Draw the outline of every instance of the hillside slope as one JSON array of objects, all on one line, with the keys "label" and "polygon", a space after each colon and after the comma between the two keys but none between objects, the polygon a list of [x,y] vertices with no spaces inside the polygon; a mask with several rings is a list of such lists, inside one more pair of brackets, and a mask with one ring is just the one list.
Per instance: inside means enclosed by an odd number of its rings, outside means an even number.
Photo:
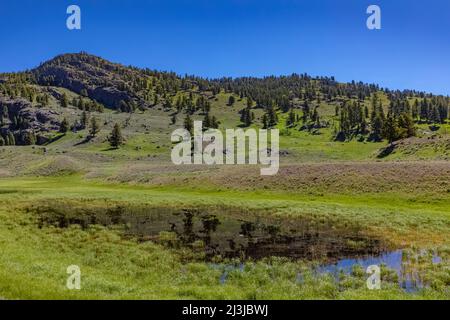
[{"label": "hillside slope", "polygon": [[[192,76],[182,77],[172,73],[123,66],[85,53],[60,55],[28,72],[0,75],[0,145],[45,145],[45,155],[64,153],[77,161],[81,158],[121,161],[169,161],[171,147],[170,134],[174,129],[185,126],[187,116],[193,120],[216,120],[220,129],[241,127],[268,128],[280,128],[280,147],[282,151],[282,163],[345,161],[421,159],[448,160],[448,141],[450,125],[443,108],[449,105],[448,98],[411,90],[395,91],[357,82],[339,83],[332,77],[313,77],[295,74],[281,77],[204,79]],[[398,123],[405,112],[413,116],[416,138],[403,140],[404,129],[398,128],[400,142],[387,147],[388,141],[382,137],[374,140],[375,122],[378,118],[386,122],[391,116]],[[115,122],[121,126],[126,144],[118,150],[110,150],[107,138]],[[89,125],[92,118],[96,118],[100,126],[99,133],[91,137]],[[28,149],[7,148],[7,153],[31,156]],[[69,132],[60,132],[62,120],[68,121]],[[434,119],[437,111],[440,120]]]}]

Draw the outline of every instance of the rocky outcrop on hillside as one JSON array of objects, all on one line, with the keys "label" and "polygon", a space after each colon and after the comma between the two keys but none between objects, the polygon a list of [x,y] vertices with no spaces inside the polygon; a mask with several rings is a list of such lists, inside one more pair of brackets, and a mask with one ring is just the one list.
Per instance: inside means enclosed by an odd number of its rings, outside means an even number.
[{"label": "rocky outcrop on hillside", "polygon": [[0,133],[4,140],[8,138],[8,136],[12,134],[16,144],[31,144],[26,139],[32,139],[36,144],[44,144],[48,139],[46,136],[49,132],[54,131],[59,129],[58,113],[53,110],[45,108],[37,108],[28,101],[24,99],[20,98],[11,99],[11,98],[0,95]]},{"label": "rocky outcrop on hillside", "polygon": [[61,55],[51,60],[46,62],[32,71],[37,83],[41,85],[48,85],[66,88],[82,96],[86,96],[103,104],[107,107],[114,109],[120,108],[120,104],[124,102],[141,107],[148,107],[147,103],[140,96],[135,87],[132,90],[132,86],[143,78],[142,74],[139,70],[125,67],[121,65],[112,63],[98,57],[82,53],[77,54],[69,54]]}]

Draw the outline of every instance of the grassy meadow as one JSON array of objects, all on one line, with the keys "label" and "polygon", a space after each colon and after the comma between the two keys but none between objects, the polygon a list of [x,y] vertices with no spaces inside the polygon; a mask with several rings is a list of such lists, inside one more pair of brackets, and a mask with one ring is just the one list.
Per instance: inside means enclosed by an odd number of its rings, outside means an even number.
[{"label": "grassy meadow", "polygon": [[[64,298],[77,299],[275,299],[344,299],[353,298],[394,299],[431,298],[448,299],[449,272],[448,267],[450,224],[449,193],[431,192],[421,199],[420,190],[412,195],[407,184],[395,191],[354,194],[350,192],[339,193],[322,184],[312,194],[279,190],[241,190],[230,187],[210,186],[164,186],[88,179],[78,174],[53,177],[33,177],[5,178],[0,181],[1,218],[0,237],[2,252],[0,259],[0,290],[2,298],[11,299],[19,298],[42,299]],[[38,227],[37,218],[32,206],[46,205],[54,203],[67,208],[79,206],[86,208],[93,207],[139,205],[178,207],[209,205],[265,210],[267,214],[294,221],[306,217],[315,221],[330,221],[335,225],[357,224],[364,235],[385,239],[387,248],[405,248],[414,252],[420,249],[438,252],[443,262],[435,266],[429,259],[421,258],[420,267],[430,285],[416,293],[406,293],[398,285],[391,269],[383,270],[383,290],[370,291],[365,288],[366,273],[356,268],[350,275],[342,275],[337,282],[330,274],[316,275],[312,270],[322,261],[293,261],[278,257],[246,262],[244,268],[227,271],[227,281],[221,284],[220,280],[229,265],[239,264],[233,260],[213,264],[187,259],[183,248],[174,249],[159,243],[145,242],[123,237],[120,230],[97,225],[83,229],[74,224],[62,229],[51,225]],[[82,290],[69,291],[65,286],[67,265],[79,265],[82,271]],[[302,282],[298,282],[298,274],[302,274]]]}]

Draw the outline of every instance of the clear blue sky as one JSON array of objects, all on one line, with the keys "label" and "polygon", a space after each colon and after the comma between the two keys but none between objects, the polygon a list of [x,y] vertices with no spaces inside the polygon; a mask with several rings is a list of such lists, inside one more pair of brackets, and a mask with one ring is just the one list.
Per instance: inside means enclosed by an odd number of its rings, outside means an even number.
[{"label": "clear blue sky", "polygon": [[[288,74],[305,72],[315,75],[334,76],[341,81],[360,80],[395,89],[409,88],[450,95],[450,0],[272,0],[154,0],[0,0],[0,71],[17,71],[32,67],[60,53],[85,51],[119,63],[211,77],[251,75],[255,76]],[[66,27],[66,9],[69,4],[78,4],[82,11],[82,31],[69,31]],[[371,31],[366,28],[366,8],[371,4],[378,4],[382,10],[382,31]]]}]

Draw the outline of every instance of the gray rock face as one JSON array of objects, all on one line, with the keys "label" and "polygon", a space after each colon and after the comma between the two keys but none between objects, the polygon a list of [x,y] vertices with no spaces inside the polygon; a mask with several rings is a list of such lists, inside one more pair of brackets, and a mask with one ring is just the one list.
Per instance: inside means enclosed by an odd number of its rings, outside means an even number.
[{"label": "gray rock face", "polygon": [[128,92],[121,91],[114,87],[98,87],[94,89],[88,90],[88,94],[91,98],[100,102],[109,107],[114,108],[118,108],[118,101],[125,101],[136,100],[136,97],[132,97]]},{"label": "gray rock face", "polygon": [[[16,140],[16,144],[26,144],[24,137],[28,134],[33,134],[36,138],[36,142],[39,144],[45,143],[46,139],[45,134],[53,130],[58,130],[60,124],[58,118],[58,113],[49,109],[33,107],[29,101],[21,98],[12,99],[0,95],[0,112],[6,107],[8,112],[9,119],[5,120],[0,131],[4,137],[8,132],[12,132]],[[15,117],[16,119],[21,118],[23,121],[19,127],[15,126],[11,120]]]}]

